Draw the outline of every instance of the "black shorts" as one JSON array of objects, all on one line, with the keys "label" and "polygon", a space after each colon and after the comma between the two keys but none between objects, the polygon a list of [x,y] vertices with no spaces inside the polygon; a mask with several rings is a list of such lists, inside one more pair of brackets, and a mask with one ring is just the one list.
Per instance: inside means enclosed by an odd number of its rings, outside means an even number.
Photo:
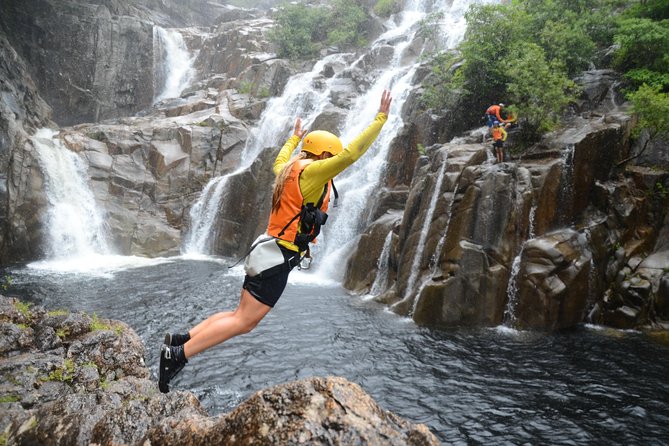
[{"label": "black shorts", "polygon": [[493,146],[495,148],[503,148],[503,141],[501,140],[496,140],[498,141],[494,141]]},{"label": "black shorts", "polygon": [[276,269],[269,274],[261,273],[253,277],[246,275],[243,283],[242,288],[246,290],[260,302],[274,308],[274,306],[282,294],[286,286],[289,273],[300,262],[300,254],[296,252],[279,245],[285,260],[284,267]]}]

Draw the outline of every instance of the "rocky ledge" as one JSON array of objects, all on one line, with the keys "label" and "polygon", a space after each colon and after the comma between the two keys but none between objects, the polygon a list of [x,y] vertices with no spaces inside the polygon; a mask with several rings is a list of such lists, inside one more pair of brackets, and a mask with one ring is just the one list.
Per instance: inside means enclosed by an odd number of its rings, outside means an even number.
[{"label": "rocky ledge", "polygon": [[279,385],[258,392],[230,413],[210,417],[192,393],[180,391],[162,395],[144,362],[144,346],[138,335],[126,324],[85,314],[62,311],[48,311],[13,298],[0,296],[0,444],[33,445],[110,445],[133,444],[143,445],[260,444],[433,445],[440,443],[425,425],[411,423],[381,408],[357,385],[339,377],[316,377]]}]

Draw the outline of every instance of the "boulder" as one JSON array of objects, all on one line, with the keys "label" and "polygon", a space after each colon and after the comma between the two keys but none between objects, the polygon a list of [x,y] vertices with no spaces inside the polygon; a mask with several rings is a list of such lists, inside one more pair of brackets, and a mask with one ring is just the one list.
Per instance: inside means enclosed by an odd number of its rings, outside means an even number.
[{"label": "boulder", "polygon": [[517,304],[514,310],[514,318],[519,328],[528,329],[553,330],[573,326],[583,321],[586,315],[591,257],[586,237],[571,229],[565,229],[527,241],[523,249],[518,276],[518,289]]},{"label": "boulder", "polygon": [[338,377],[312,377],[300,381],[280,385],[258,392],[230,413],[213,419],[201,417],[175,422],[164,421],[147,435],[151,444],[172,445],[207,444],[259,444],[360,445],[438,445],[439,441],[425,426],[409,423],[393,414],[380,408],[358,385]]}]

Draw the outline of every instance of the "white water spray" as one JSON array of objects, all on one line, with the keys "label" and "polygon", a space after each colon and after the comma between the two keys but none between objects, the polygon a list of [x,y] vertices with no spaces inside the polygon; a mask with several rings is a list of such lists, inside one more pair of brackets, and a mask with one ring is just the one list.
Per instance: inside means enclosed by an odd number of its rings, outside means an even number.
[{"label": "white water spray", "polygon": [[445,159],[440,168],[439,173],[435,182],[435,186],[432,194],[427,212],[421,228],[419,240],[416,249],[411,267],[410,273],[405,290],[404,299],[408,298],[413,292],[414,286],[420,272],[420,265],[424,252],[425,245],[438,199],[440,195],[441,188],[446,170],[447,163]]},{"label": "white water spray", "polygon": [[45,191],[48,202],[48,210],[45,217],[44,226],[48,232],[46,247],[49,258],[62,258],[79,257],[94,254],[108,254],[110,250],[105,237],[104,218],[96,203],[87,181],[88,177],[85,164],[80,157],[66,148],[56,136],[56,132],[49,129],[41,129],[31,138],[37,151],[39,163],[45,179]]},{"label": "white water spray", "polygon": [[[336,184],[342,195],[341,204],[336,212],[331,217],[321,243],[316,252],[326,262],[318,267],[317,273],[323,277],[340,280],[344,272],[342,266],[354,248],[360,231],[365,225],[366,212],[371,198],[381,181],[386,168],[388,152],[392,141],[403,127],[400,117],[401,108],[413,88],[412,79],[419,64],[413,61],[407,66],[405,59],[406,54],[420,28],[420,22],[425,19],[430,11],[423,2],[415,1],[407,4],[403,12],[389,21],[387,25],[390,29],[374,43],[372,47],[387,44],[391,42],[394,50],[393,58],[389,66],[366,93],[360,97],[349,114],[342,137],[345,142],[350,141],[370,122],[376,112],[383,89],[390,88],[393,98],[393,102],[388,121],[380,135],[361,160],[350,167],[336,178]],[[454,44],[460,40],[464,34],[464,22],[459,26],[454,26],[446,32],[452,38],[449,44]],[[440,8],[444,13],[444,17],[450,18],[463,15],[464,11],[460,9],[454,12],[451,8],[438,2],[434,9]]]},{"label": "white water spray", "polygon": [[529,231],[527,240],[523,243],[519,252],[513,261],[506,293],[507,295],[507,305],[503,317],[504,324],[511,326],[515,325],[516,319],[516,310],[518,297],[517,295],[518,291],[517,280],[520,269],[520,263],[524,249],[526,245],[527,241],[534,239],[535,235],[534,230],[535,223],[536,205],[533,205],[530,210],[529,219]]},{"label": "white water spray", "polygon": [[156,78],[161,85],[156,85],[155,90],[161,92],[154,98],[154,103],[169,98],[175,98],[179,97],[184,89],[192,82],[195,72],[193,65],[196,56],[191,55],[184,41],[182,34],[177,29],[166,29],[158,26],[154,26],[154,48],[157,71]]},{"label": "white water spray", "polygon": [[391,228],[386,237],[377,264],[377,274],[369,292],[370,296],[377,296],[387,289],[388,285],[388,271],[390,254],[391,244],[393,232]]}]

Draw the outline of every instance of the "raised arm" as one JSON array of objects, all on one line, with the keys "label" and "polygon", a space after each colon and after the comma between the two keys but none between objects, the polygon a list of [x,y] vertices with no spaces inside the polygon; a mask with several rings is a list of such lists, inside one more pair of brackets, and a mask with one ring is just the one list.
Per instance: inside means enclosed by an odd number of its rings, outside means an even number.
[{"label": "raised arm", "polygon": [[306,133],[306,129],[302,128],[301,118],[298,117],[295,123],[293,135],[288,139],[277,156],[273,166],[273,171],[275,175],[278,175],[283,167],[290,159],[291,155],[299,143]]},{"label": "raised arm", "polygon": [[300,183],[303,194],[306,196],[313,192],[318,193],[318,190],[322,190],[324,184],[359,159],[367,150],[378,136],[387,119],[392,100],[389,90],[384,90],[381,100],[378,112],[373,122],[361,133],[355,138],[348,145],[342,152],[335,156],[327,159],[316,161],[309,165],[304,171],[301,178]]}]

